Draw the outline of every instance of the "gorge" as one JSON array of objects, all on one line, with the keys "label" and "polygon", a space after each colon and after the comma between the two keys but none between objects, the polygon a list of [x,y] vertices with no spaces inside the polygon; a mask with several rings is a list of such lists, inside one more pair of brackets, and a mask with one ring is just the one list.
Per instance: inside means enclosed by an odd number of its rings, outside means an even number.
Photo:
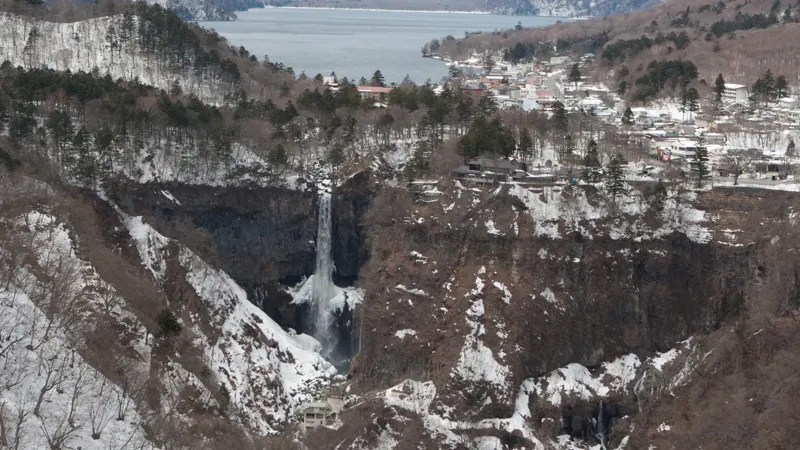
[{"label": "gorge", "polygon": [[[437,388],[435,405],[457,405],[449,420],[473,423],[514,416],[516,388],[559,373],[583,373],[606,380],[613,361],[626,361],[627,373],[609,389],[586,381],[588,392],[561,391],[563,400],[555,405],[541,395],[531,400],[534,422],[564,421],[562,427],[536,426],[520,442],[563,434],[615,448],[630,435],[630,422],[663,415],[661,395],[697,381],[683,373],[711,363],[725,374],[737,369],[724,365],[735,350],[720,343],[732,338],[731,327],[745,334],[763,322],[757,315],[751,324],[736,321],[744,311],[778,311],[795,309],[794,253],[773,252],[774,244],[760,236],[780,236],[780,242],[792,242],[794,230],[789,225],[797,194],[771,192],[768,205],[756,189],[719,189],[668,202],[664,214],[676,215],[667,221],[647,209],[619,217],[605,210],[591,192],[573,188],[556,194],[547,206],[513,191],[473,192],[453,184],[439,184],[445,196],[434,204],[417,204],[406,190],[382,186],[373,173],[363,172],[330,189],[330,243],[325,243],[326,191],[272,190],[249,201],[225,199],[238,212],[226,216],[212,204],[192,204],[193,186],[143,185],[129,202],[133,212],[151,214],[155,224],[183,216],[206,226],[225,217],[225,228],[238,230],[235,237],[209,227],[221,266],[230,268],[242,285],[257,283],[266,295],[256,300],[275,321],[300,333],[313,331],[317,322],[308,299],[295,302],[318,288],[315,275],[331,270],[319,251],[331,245],[332,280],[341,286],[357,286],[370,301],[351,305],[342,297],[341,309],[333,310],[334,335],[341,356],[329,358],[352,377],[348,384],[359,392],[369,392],[409,380],[431,380]],[[316,433],[310,443],[372,434],[358,427],[362,413],[358,408],[345,412],[345,427]],[[289,223],[296,224],[291,239],[268,241],[264,238],[286,231]],[[253,257],[261,271],[249,272],[233,262]],[[260,242],[259,256],[248,256],[253,244],[233,246],[232,242]],[[673,363],[646,362],[651,358],[672,354]],[[168,190],[183,206],[172,205],[159,191]],[[286,289],[299,283],[309,289],[303,294]],[[203,201],[228,195],[224,187]],[[558,236],[541,228],[548,223],[558,228]],[[700,439],[693,428],[685,430],[687,439]],[[471,342],[469,329],[475,325],[479,338]],[[355,356],[349,369],[338,362]],[[742,222],[744,211],[758,211]],[[394,431],[402,425],[390,418]],[[703,360],[695,354],[710,352]],[[264,234],[254,241],[251,233]]]}]

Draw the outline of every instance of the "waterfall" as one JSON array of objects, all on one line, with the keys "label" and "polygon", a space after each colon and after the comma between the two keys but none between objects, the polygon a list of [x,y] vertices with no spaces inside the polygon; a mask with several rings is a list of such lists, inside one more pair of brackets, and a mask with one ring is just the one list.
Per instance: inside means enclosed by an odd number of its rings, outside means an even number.
[{"label": "waterfall", "polygon": [[596,422],[596,436],[599,441],[601,446],[601,450],[606,450],[605,439],[606,441],[606,428],[603,419],[603,404],[602,400],[600,400],[597,419]]},{"label": "waterfall", "polygon": [[331,194],[329,188],[323,186],[318,199],[318,224],[316,246],[316,264],[312,287],[313,298],[312,309],[314,336],[322,345],[323,356],[329,357],[337,342],[333,331],[334,319],[330,305],[330,300],[335,294],[335,289],[332,280],[332,275],[334,267],[331,252],[332,227],[331,222]]}]

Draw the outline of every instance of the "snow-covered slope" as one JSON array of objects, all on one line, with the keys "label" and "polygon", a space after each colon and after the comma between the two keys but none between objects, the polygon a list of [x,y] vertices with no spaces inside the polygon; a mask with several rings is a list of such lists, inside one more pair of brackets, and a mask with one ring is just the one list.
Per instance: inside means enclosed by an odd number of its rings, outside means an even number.
[{"label": "snow-covered slope", "polygon": [[[104,356],[108,360],[126,367],[130,375],[148,372],[149,350],[141,325],[135,317],[124,310],[125,304],[89,265],[76,256],[73,242],[64,226],[51,215],[32,212],[17,219],[13,243],[0,244],[0,271],[5,281],[0,290],[0,385],[0,422],[8,448],[34,449],[45,448],[119,449],[126,448],[152,448],[142,429],[143,418],[137,409],[137,400],[132,397],[132,386],[121,387],[118,380],[110,380],[83,358],[88,349],[84,339],[97,331],[97,322],[104,319],[127,325],[126,334],[136,355],[134,360],[120,354]],[[25,264],[15,264],[22,249],[30,249],[32,258]]]},{"label": "snow-covered slope", "polygon": [[[297,336],[287,333],[262,311],[248,301],[245,291],[223,272],[209,266],[190,250],[160,235],[138,217],[126,218],[126,223],[146,266],[161,282],[180,275],[163,270],[169,266],[168,259],[177,259],[184,277],[203,305],[202,313],[192,315],[191,323],[186,324],[194,335],[198,346],[203,349],[204,359],[217,380],[230,394],[231,406],[245,425],[259,433],[272,433],[287,420],[298,406],[311,400],[335,373],[335,369],[307,344],[314,339],[304,335]],[[178,254],[170,254],[176,248]]]},{"label": "snow-covered slope", "polygon": [[[119,31],[122,27],[123,15],[96,18],[70,23],[60,23],[43,21],[4,12],[0,17],[0,61],[8,60],[12,65],[27,68],[49,68],[60,71],[89,72],[96,69],[101,75],[108,74],[114,79],[133,80],[137,78],[143,83],[168,90],[177,80],[184,92],[194,94],[204,101],[219,102],[222,96],[218,83],[211,79],[198,77],[172,68],[157,55],[142,52],[135,38],[124,40],[120,38]],[[136,24],[140,19],[132,17]]]},{"label": "snow-covered slope", "polygon": [[4,388],[0,393],[0,419],[8,433],[5,437],[11,448],[33,449],[46,448],[80,448],[88,450],[98,450],[149,447],[141,427],[141,419],[134,406],[134,401],[121,389],[87,363],[58,326],[54,326],[24,291],[15,286],[0,290],[0,328],[4,341],[0,348],[2,367],[0,378]]},{"label": "snow-covered slope", "polygon": [[537,15],[562,16],[568,17],[589,16],[597,16],[624,13],[653,6],[662,3],[662,0],[512,0],[502,11],[515,12],[512,7],[525,12]]},{"label": "snow-covered slope", "polygon": [[[668,393],[689,381],[689,376],[701,360],[695,342],[688,340],[666,353],[658,353],[642,362],[634,353],[604,363],[598,370],[592,371],[579,364],[571,364],[541,377],[524,380],[517,391],[513,413],[510,417],[485,419],[473,421],[455,420],[451,414],[453,409],[445,404],[448,400],[437,396],[437,387],[432,381],[422,382],[407,380],[375,396],[387,406],[416,414],[424,427],[426,433],[443,448],[456,448],[467,443],[470,448],[502,448],[500,439],[494,436],[500,431],[523,437],[537,449],[557,449],[574,450],[600,447],[572,439],[567,435],[561,435],[554,439],[548,439],[538,433],[534,419],[543,423],[562,421],[560,409],[548,410],[546,404],[557,406],[566,401],[598,402],[609,397],[636,393],[643,401],[663,393]],[[387,429],[388,437],[400,439],[403,434]],[[618,445],[610,448],[624,448],[624,437]]]}]

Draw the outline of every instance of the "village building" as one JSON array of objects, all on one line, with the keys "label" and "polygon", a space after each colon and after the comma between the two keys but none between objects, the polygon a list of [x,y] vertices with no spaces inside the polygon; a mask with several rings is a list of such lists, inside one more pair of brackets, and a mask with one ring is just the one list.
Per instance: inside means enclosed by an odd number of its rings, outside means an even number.
[{"label": "village building", "polygon": [[339,419],[339,415],[343,409],[344,403],[342,397],[329,397],[326,399],[310,403],[301,408],[298,412],[301,428],[303,432],[307,432],[316,428],[324,426],[334,426]]},{"label": "village building", "polygon": [[800,124],[800,109],[786,109],[778,111],[778,121],[789,124]]},{"label": "village building", "polygon": [[747,86],[738,84],[729,83],[725,83],[724,88],[722,95],[723,101],[727,103],[731,103],[736,104],[745,105],[749,103],[749,99]]},{"label": "village building", "polygon": [[409,183],[409,189],[413,196],[417,202],[426,203],[437,201],[440,196],[441,198],[442,192],[438,188],[438,182],[435,180],[416,180]]},{"label": "village building", "polygon": [[570,59],[569,57],[563,56],[557,56],[555,57],[551,57],[549,61],[550,66],[554,68],[564,67],[565,66],[569,63]]},{"label": "village building", "polygon": [[367,99],[376,100],[381,99],[382,95],[384,97],[390,93],[392,89],[391,87],[369,86],[357,86],[357,90],[360,95],[362,99]]},{"label": "village building", "polygon": [[519,179],[527,177],[526,170],[527,166],[519,161],[515,158],[509,158],[495,159],[484,157],[480,157],[469,161],[469,163],[454,170],[450,173],[454,178],[481,179],[491,181],[505,181],[509,178]]},{"label": "village building", "polygon": [[724,145],[727,140],[726,135],[721,133],[704,133],[703,136],[705,140],[706,144],[713,145]]}]

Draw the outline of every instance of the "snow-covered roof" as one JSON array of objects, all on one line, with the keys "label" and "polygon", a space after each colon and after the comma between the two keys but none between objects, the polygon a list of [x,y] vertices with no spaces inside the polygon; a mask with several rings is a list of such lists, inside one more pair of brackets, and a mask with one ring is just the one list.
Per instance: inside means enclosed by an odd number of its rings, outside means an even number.
[{"label": "snow-covered roof", "polygon": [[603,104],[603,101],[597,98],[595,98],[589,97],[591,98],[586,98],[582,100],[581,101],[582,104],[588,106],[598,106]]},{"label": "snow-covered roof", "polygon": [[730,90],[736,90],[747,87],[744,85],[729,83],[725,83],[724,85],[725,89]]}]

